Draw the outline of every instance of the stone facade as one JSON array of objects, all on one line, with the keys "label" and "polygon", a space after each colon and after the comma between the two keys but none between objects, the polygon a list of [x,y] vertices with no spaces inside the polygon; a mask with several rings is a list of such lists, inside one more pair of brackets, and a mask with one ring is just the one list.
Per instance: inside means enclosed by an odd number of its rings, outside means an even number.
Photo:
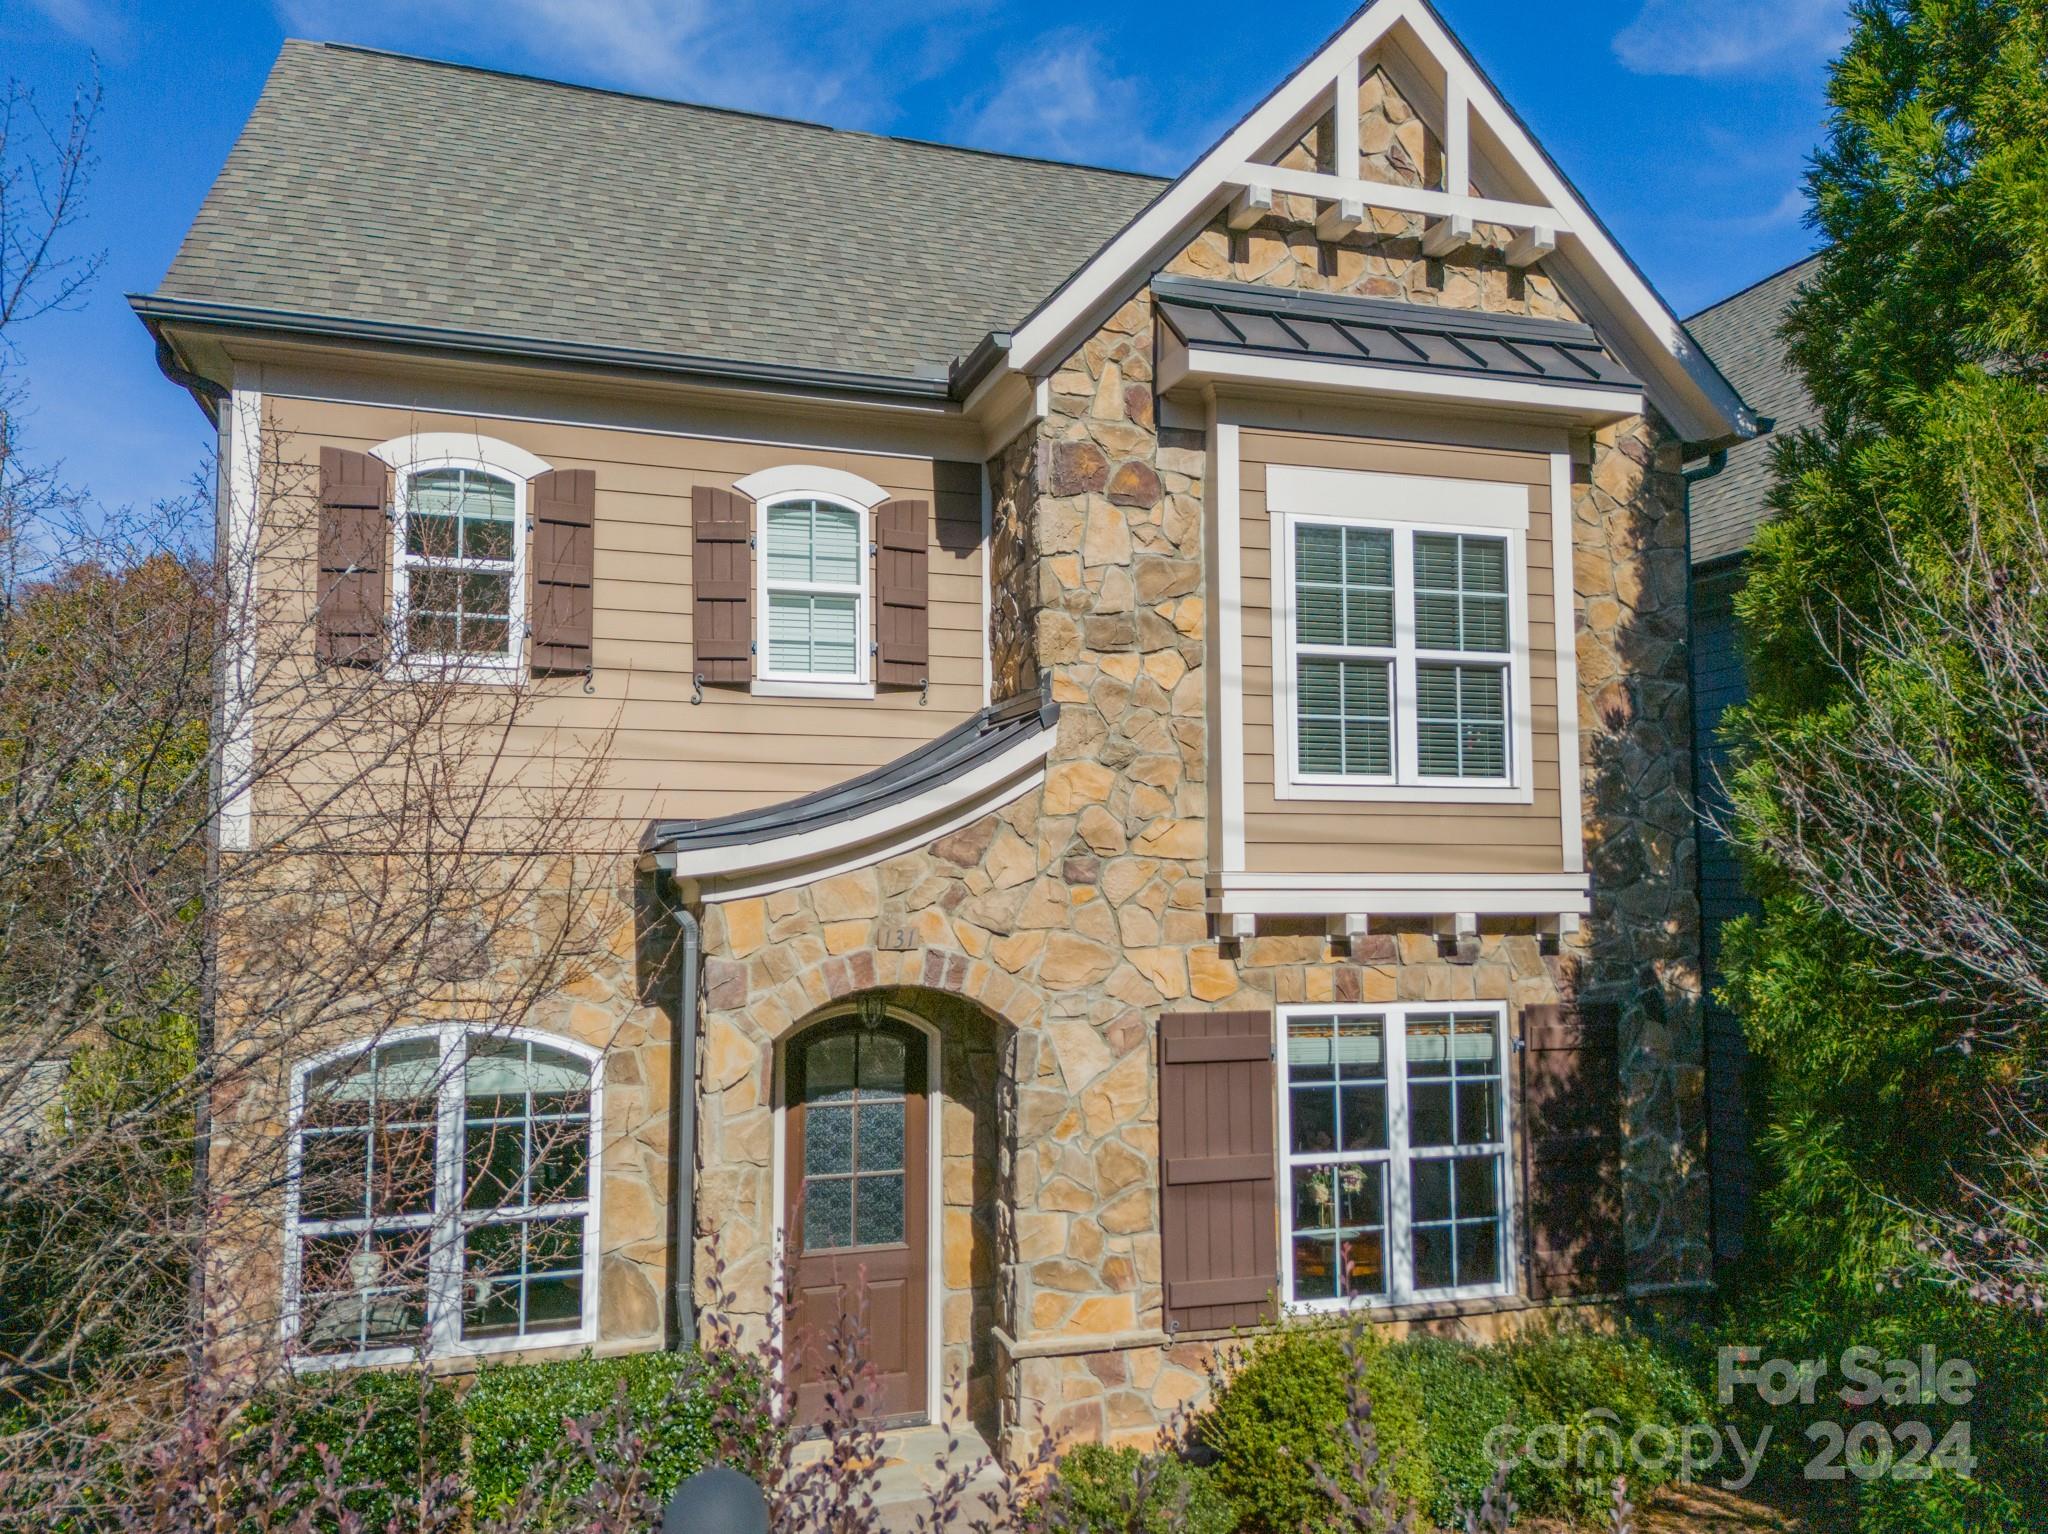
[{"label": "stone facade", "polygon": [[1038,484],[1035,434],[1021,434],[988,469],[991,494],[989,569],[991,687],[995,699],[1008,699],[1031,691],[1037,686],[1038,666],[1035,633],[1035,531]]},{"label": "stone facade", "polygon": [[[1502,255],[1511,231],[1479,225],[1476,244],[1450,259],[1427,258],[1420,247],[1424,221],[1419,215],[1369,208],[1366,223],[1341,242],[1324,242],[1315,235],[1315,199],[1279,194],[1271,217],[1249,230],[1233,232],[1219,220],[1165,268],[1175,274],[1403,301],[1429,306],[1577,321],[1581,319],[1552,279],[1539,268],[1515,269]],[[1383,70],[1373,69],[1360,80],[1359,174],[1363,179],[1418,188],[1441,184],[1442,146]],[[1331,171],[1335,133],[1327,116],[1274,163],[1291,169]]]},{"label": "stone facade", "polygon": [[[1573,492],[1586,837],[1595,891],[1593,918],[1550,957],[1533,934],[1491,930],[1453,957],[1424,929],[1378,933],[1340,954],[1314,925],[1266,926],[1239,948],[1219,944],[1204,909],[1210,814],[1204,435],[1158,424],[1150,295],[1138,293],[1051,376],[1049,415],[990,462],[996,548],[991,640],[998,697],[1030,689],[1042,671],[1063,711],[1044,786],[927,848],[805,888],[713,908],[709,916],[699,1252],[724,1257],[754,1315],[766,1316],[773,1191],[772,1080],[778,1043],[860,992],[878,991],[919,1016],[981,1014],[997,1070],[946,1102],[948,1145],[995,1141],[993,1187],[970,1191],[947,1164],[943,1296],[948,1396],[1019,1447],[1047,1420],[1062,1435],[1142,1438],[1204,1389],[1210,1342],[1166,1338],[1162,1324],[1154,1033],[1162,1011],[1300,1002],[1611,997],[1624,1005],[1626,1173],[1631,1282],[1642,1288],[1702,1279],[1707,1265],[1685,639],[1683,498],[1676,444],[1660,422],[1638,419],[1581,439]],[[1314,240],[1311,209],[1287,208],[1251,232],[1205,229],[1166,269],[1194,275],[1510,313],[1574,317],[1546,275],[1510,270],[1495,246],[1442,262],[1421,257],[1419,221],[1386,214],[1335,247]],[[1418,184],[1435,151],[1419,120],[1378,73],[1364,92],[1361,131],[1367,173]],[[1297,152],[1314,164],[1320,129]],[[1003,1334],[984,1347],[979,1317]]]},{"label": "stone facade", "polygon": [[[628,859],[609,857],[562,863],[538,888],[522,889],[510,909],[483,918],[502,985],[478,984],[459,997],[421,999],[414,971],[396,976],[385,993],[359,992],[326,1026],[295,1026],[289,1045],[278,1045],[244,1022],[231,1024],[250,1061],[215,1092],[215,1183],[227,1198],[209,1228],[209,1304],[224,1353],[268,1351],[278,1337],[286,1243],[284,1182],[279,1161],[293,1072],[313,1055],[379,1039],[396,1029],[458,1023],[487,1032],[511,1025],[574,1042],[603,1055],[596,1248],[599,1289],[595,1353],[641,1352],[666,1346],[672,1176],[672,926],[649,919],[658,912],[650,881],[634,879]],[[222,1018],[261,986],[265,962],[248,954],[232,931],[223,937],[223,973],[240,977],[246,989],[224,995]],[[325,937],[282,950],[277,962],[303,965]],[[581,1353],[583,1344],[550,1348],[539,1342],[520,1355],[533,1360]],[[394,922],[419,918],[426,906],[400,901]],[[289,885],[300,872],[287,861],[268,872]],[[538,986],[532,976],[543,967],[561,977],[560,985]],[[474,1358],[438,1361],[452,1370],[474,1367]]]},{"label": "stone facade", "polygon": [[[648,887],[620,896],[609,954],[547,1006],[537,1024],[607,1048],[601,1321],[605,1348],[660,1346],[667,1324],[669,1172],[678,1151],[697,1180],[695,1251],[699,1305],[731,1295],[742,1330],[760,1335],[774,1312],[778,1051],[797,1031],[869,994],[929,1024],[942,1039],[939,1308],[943,1410],[1023,1447],[1046,1421],[1061,1435],[1142,1439],[1203,1391],[1213,1339],[1168,1339],[1163,1323],[1155,1034],[1162,1012],[1296,1003],[1485,1000],[1521,1005],[1594,995],[1623,1003],[1627,1210],[1631,1282],[1642,1288],[1702,1279],[1707,1262],[1685,603],[1687,573],[1678,446],[1660,421],[1635,419],[1581,440],[1572,496],[1586,842],[1594,889],[1593,919],[1549,956],[1532,931],[1490,930],[1452,956],[1421,928],[1378,932],[1341,952],[1312,924],[1267,924],[1243,944],[1219,944],[1205,909],[1211,812],[1205,435],[1159,423],[1150,294],[1138,292],[1051,375],[1048,414],[992,460],[991,643],[998,699],[1048,683],[1062,714],[1043,784],[928,846],[794,889],[705,907],[699,1141],[671,1147],[669,970],[649,951],[668,942]],[[1252,231],[1207,228],[1165,267],[1175,273],[1502,313],[1574,318],[1547,275],[1508,269],[1495,240],[1446,261],[1421,255],[1419,220],[1388,212],[1334,246],[1314,238],[1313,207],[1285,206]],[[1422,186],[1439,151],[1413,111],[1376,71],[1361,96],[1363,174]],[[1323,124],[1291,156],[1314,168],[1333,136]]]}]

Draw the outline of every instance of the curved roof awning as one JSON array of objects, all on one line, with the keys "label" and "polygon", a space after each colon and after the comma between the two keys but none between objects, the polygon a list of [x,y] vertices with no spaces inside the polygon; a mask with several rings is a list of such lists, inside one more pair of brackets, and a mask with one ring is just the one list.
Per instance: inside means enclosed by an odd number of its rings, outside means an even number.
[{"label": "curved roof awning", "polygon": [[709,903],[759,895],[863,867],[920,846],[978,819],[1040,783],[1055,738],[1059,705],[1034,693],[989,707],[936,740],[848,782],[776,805],[711,819],[654,822],[642,839],[642,858],[687,884]]}]

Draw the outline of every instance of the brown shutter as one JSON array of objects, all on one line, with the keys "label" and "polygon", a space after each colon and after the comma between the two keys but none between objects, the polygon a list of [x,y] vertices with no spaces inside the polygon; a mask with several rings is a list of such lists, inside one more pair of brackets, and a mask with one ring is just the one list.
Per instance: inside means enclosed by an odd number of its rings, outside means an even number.
[{"label": "brown shutter", "polygon": [[753,502],[728,490],[699,485],[693,489],[693,554],[692,599],[695,672],[706,684],[747,685],[753,676],[752,563]]},{"label": "brown shutter", "polygon": [[382,662],[388,602],[388,569],[390,561],[389,474],[384,464],[371,455],[323,446],[320,456],[316,657],[321,664],[375,666]]},{"label": "brown shutter", "polygon": [[532,669],[535,675],[591,673],[593,662],[593,593],[595,476],[590,469],[545,472],[531,480],[529,492],[533,516]]},{"label": "brown shutter", "polygon": [[1173,1332],[1256,1325],[1273,1319],[1278,1275],[1273,1018],[1262,1012],[1168,1014],[1160,1020],[1161,1227],[1166,1330]]},{"label": "brown shutter", "polygon": [[921,500],[890,500],[875,508],[877,684],[882,687],[923,688],[929,679],[929,503]]},{"label": "brown shutter", "polygon": [[1623,1223],[1619,1061],[1619,1009],[1611,1004],[1582,1003],[1576,1007],[1541,1005],[1524,1008],[1520,1017],[1521,1124],[1528,1294],[1535,1299],[1579,1297],[1620,1292],[1627,1272]]}]

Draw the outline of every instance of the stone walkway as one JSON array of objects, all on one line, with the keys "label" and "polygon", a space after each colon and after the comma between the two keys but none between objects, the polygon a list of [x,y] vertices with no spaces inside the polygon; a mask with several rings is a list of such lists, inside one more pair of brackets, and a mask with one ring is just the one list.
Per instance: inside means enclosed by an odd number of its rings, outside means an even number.
[{"label": "stone walkway", "polygon": [[[945,1452],[952,1436],[948,1429],[921,1426],[889,1433],[883,1440],[883,1461],[877,1477],[877,1503],[882,1534],[914,1534],[919,1514],[929,1514],[936,1463]],[[953,1465],[985,1465],[984,1473],[969,1487],[970,1500],[985,1481],[992,1486],[997,1480],[992,1451],[980,1434],[970,1427],[960,1430],[959,1446],[948,1462]],[[797,1464],[823,1452],[823,1441],[798,1446]],[[980,1504],[973,1503],[969,1513],[980,1513]]]}]

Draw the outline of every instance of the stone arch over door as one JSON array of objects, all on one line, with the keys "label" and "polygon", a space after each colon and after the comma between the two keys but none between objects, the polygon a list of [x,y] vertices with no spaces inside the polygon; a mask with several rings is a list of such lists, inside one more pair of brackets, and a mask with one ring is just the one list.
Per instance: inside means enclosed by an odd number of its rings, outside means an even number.
[{"label": "stone arch over door", "polygon": [[827,1422],[833,1374],[846,1365],[841,1350],[858,1339],[873,1378],[866,1413],[880,1425],[902,1425],[933,1420],[940,1397],[941,1222],[939,1164],[944,1099],[939,1029],[914,1013],[871,996],[829,1011],[788,1036],[777,1051],[776,1245],[788,1276],[783,1291],[783,1359],[801,1424]]},{"label": "stone arch over door", "polygon": [[[1010,1328],[999,1308],[1011,1223],[1002,1212],[1013,1198],[1015,1151],[1002,1127],[1013,1122],[1019,1052],[1035,1057],[1034,1033],[952,986],[913,983],[828,993],[785,1022],[777,989],[707,1015],[701,1085],[697,1243],[698,1302],[748,1333],[765,1336],[780,1311],[779,1242],[789,1190],[786,1066],[789,1048],[817,1028],[845,1021],[870,1008],[929,1030],[937,1044],[929,1098],[936,1143],[931,1166],[934,1201],[930,1296],[934,1326],[932,1418],[950,1425],[972,1424],[993,1437],[1000,1394],[994,1330]],[[971,977],[964,956],[931,955],[933,977],[958,983]],[[881,959],[925,957],[882,953]]]}]

